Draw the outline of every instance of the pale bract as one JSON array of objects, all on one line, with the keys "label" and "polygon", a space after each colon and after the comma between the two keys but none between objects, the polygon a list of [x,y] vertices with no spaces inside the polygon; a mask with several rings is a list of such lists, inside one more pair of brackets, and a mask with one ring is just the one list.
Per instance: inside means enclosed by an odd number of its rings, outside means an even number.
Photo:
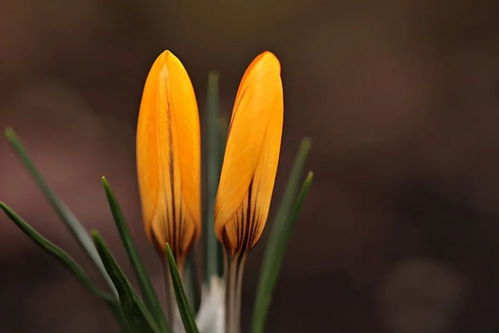
[{"label": "pale bract", "polygon": [[217,276],[212,276],[208,282],[202,286],[201,295],[201,303],[196,318],[197,325],[201,333],[224,333],[225,309],[225,287],[223,279]]}]

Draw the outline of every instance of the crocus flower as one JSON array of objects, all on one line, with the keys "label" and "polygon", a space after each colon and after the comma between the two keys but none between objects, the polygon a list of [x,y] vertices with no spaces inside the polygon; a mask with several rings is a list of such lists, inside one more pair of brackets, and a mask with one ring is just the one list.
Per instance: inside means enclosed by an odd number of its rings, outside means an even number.
[{"label": "crocus flower", "polygon": [[164,254],[165,244],[169,243],[180,267],[190,247],[200,233],[201,226],[200,215],[200,133],[198,109],[193,88],[187,72],[177,57],[169,51],[164,51],[155,61],[148,75],[143,92],[138,120],[136,148],[138,176],[145,229],[149,238],[155,245],[160,254]]},{"label": "crocus flower", "polygon": [[252,248],[258,241],[266,224],[278,163],[281,141],[283,122],[283,92],[280,74],[280,64],[275,55],[269,52],[264,52],[255,58],[246,71],[239,86],[232,113],[227,142],[216,201],[215,214],[215,231],[219,240],[223,243],[229,254],[233,256],[238,253],[243,253]]}]

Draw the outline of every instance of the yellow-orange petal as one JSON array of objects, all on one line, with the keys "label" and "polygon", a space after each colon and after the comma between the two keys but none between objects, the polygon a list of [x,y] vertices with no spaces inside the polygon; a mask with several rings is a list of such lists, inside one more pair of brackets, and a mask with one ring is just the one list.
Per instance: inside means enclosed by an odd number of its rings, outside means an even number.
[{"label": "yellow-orange petal", "polygon": [[227,143],[216,201],[215,214],[215,231],[219,239],[232,254],[247,250],[253,247],[260,237],[266,222],[272,195],[279,158],[283,121],[283,92],[280,74],[280,64],[275,55],[269,52],[264,52],[255,58],[246,71],[241,81],[235,101],[230,124]]},{"label": "yellow-orange petal", "polygon": [[201,227],[200,210],[200,138],[199,115],[194,91],[188,75],[180,60],[170,51],[164,51],[155,61],[148,75],[143,92],[137,126],[136,151],[138,178],[142,205],[143,217],[146,233],[160,252],[164,253],[165,243],[169,243],[178,261],[182,262],[193,241],[198,237]]}]

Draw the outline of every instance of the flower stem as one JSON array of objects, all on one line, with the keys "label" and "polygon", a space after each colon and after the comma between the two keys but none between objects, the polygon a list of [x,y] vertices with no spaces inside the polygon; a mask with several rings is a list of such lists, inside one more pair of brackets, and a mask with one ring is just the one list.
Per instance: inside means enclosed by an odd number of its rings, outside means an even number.
[{"label": "flower stem", "polygon": [[225,323],[225,333],[240,333],[241,304],[242,282],[245,262],[246,260],[246,253],[244,252],[237,253],[231,257],[230,254],[225,253],[225,275],[226,291],[225,300],[226,304]]}]

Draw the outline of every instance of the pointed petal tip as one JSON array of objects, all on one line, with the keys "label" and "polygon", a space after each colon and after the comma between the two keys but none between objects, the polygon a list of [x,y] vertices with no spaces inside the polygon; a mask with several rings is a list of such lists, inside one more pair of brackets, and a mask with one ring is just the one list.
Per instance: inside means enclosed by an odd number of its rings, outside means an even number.
[{"label": "pointed petal tip", "polygon": [[171,60],[179,63],[181,63],[177,56],[171,51],[169,50],[164,50],[157,56],[155,62],[160,62],[163,64],[169,64]]},{"label": "pointed petal tip", "polygon": [[171,53],[169,50],[164,50],[156,56],[154,63],[158,63],[159,62],[164,63]]},{"label": "pointed petal tip", "polygon": [[262,52],[261,52],[259,56],[264,57],[271,58],[277,60],[279,59],[277,57],[272,51],[266,50]]},{"label": "pointed petal tip", "polygon": [[254,63],[255,65],[259,64],[263,64],[271,66],[274,66],[280,73],[280,68],[281,68],[279,59],[277,57],[273,52],[266,50],[261,53],[255,58]]},{"label": "pointed petal tip", "polygon": [[171,51],[167,49],[167,50],[162,51],[159,55],[158,57],[167,57],[171,55],[174,55]]}]

